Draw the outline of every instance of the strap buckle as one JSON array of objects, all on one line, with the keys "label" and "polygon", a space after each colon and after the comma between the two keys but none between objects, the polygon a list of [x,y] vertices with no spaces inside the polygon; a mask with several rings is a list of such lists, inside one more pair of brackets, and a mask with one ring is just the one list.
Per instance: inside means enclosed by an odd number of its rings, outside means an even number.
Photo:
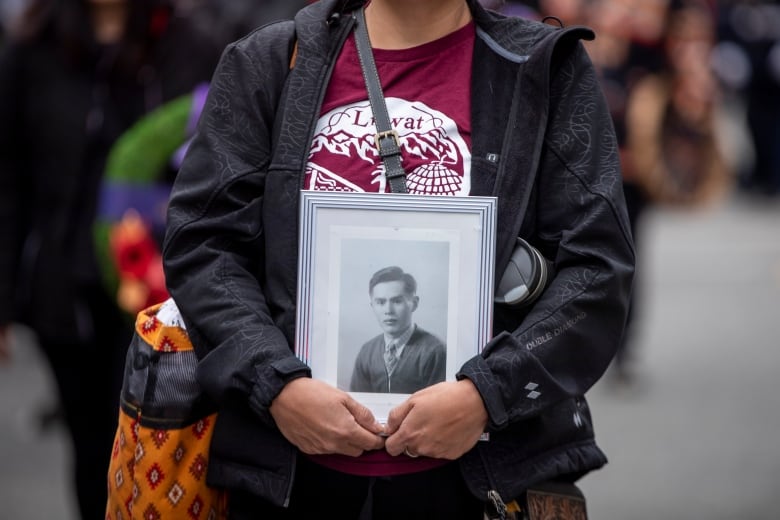
[{"label": "strap buckle", "polygon": [[381,141],[385,139],[392,139],[396,149],[396,151],[400,151],[400,141],[399,136],[396,130],[392,129],[390,130],[382,131],[375,134],[375,145],[376,149],[380,156],[384,157],[382,149]]}]

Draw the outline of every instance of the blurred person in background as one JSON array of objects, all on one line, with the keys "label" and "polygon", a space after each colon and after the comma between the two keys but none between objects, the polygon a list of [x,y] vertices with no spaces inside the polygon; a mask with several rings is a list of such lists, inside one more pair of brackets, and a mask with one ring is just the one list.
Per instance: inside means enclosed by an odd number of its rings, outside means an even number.
[{"label": "blurred person in background", "polygon": [[[667,71],[663,39],[671,0],[543,0],[524,2],[505,0],[480,0],[485,7],[510,15],[536,19],[553,17],[565,26],[583,24],[594,29],[597,38],[584,44],[596,67],[615,127],[620,153],[624,193],[635,247],[640,250],[641,227],[646,210],[652,206],[652,197],[640,178],[641,172],[634,166],[627,143],[626,112],[632,88],[647,74]],[[637,259],[637,269],[625,333],[615,357],[610,380],[618,384],[632,386],[637,383],[636,320],[641,303],[641,254]],[[695,66],[699,70],[702,64]]]},{"label": "blurred person in background", "polygon": [[712,52],[715,42],[715,20],[712,6],[701,0],[672,0],[667,14],[662,44],[664,62],[660,71],[642,77],[631,91],[626,113],[627,141],[637,181],[648,195],[651,202],[672,207],[696,208],[720,201],[729,190],[731,176],[720,140],[716,121],[720,93],[711,63]]},{"label": "blurred person in background", "polygon": [[98,192],[107,152],[120,134],[148,111],[210,79],[221,51],[208,37],[195,31],[188,20],[175,15],[172,5],[162,0],[31,0],[3,48],[0,60],[0,351],[8,352],[12,323],[29,325],[50,367],[58,390],[58,406],[73,445],[74,482],[80,516],[85,520],[104,518],[106,498],[106,471],[118,410],[118,397],[124,353],[132,335],[132,322],[126,319],[101,284],[92,235]]},{"label": "blurred person in background", "polygon": [[[641,251],[639,232],[642,216],[652,206],[685,209],[703,208],[721,202],[731,189],[732,173],[722,143],[718,124],[720,93],[711,63],[712,50],[715,44],[715,15],[713,6],[702,0],[671,0],[665,8],[651,11],[661,20],[646,24],[659,30],[657,45],[649,28],[645,26],[643,37],[629,54],[625,64],[611,73],[612,78],[622,77],[624,90],[613,114],[622,132],[624,188],[636,246]],[[638,287],[641,283],[642,259],[637,261],[638,279],[635,283],[628,325],[614,364],[615,381],[622,384],[637,384],[635,345]],[[648,21],[646,17],[635,17],[631,27],[636,27]],[[651,3],[658,7],[658,0],[638,0]],[[611,75],[607,66],[606,75]]]},{"label": "blurred person in background", "polygon": [[[633,180],[631,167],[625,144],[625,112],[629,89],[643,73],[653,66],[654,51],[660,37],[658,14],[668,0],[540,0],[530,3],[524,8],[520,2],[497,0],[482,0],[486,4],[507,14],[545,20],[548,24],[556,23],[566,27],[577,25],[585,25],[594,29],[597,38],[584,43],[589,55],[595,66],[613,121],[619,149],[623,179],[623,188],[632,234],[636,238],[639,219],[646,205],[646,197]],[[630,326],[635,312],[637,279],[635,278],[625,335],[616,355],[613,374],[619,374],[619,379],[627,380],[624,360],[628,359]],[[637,22],[643,25],[637,28]]]},{"label": "blurred person in background", "polygon": [[258,27],[272,21],[292,18],[299,9],[312,0],[176,0],[178,6],[191,14],[196,23],[218,41],[224,44],[231,42],[241,37]]},{"label": "blurred person in background", "polygon": [[0,0],[0,30],[2,34],[6,34],[9,27],[23,9],[28,0]]},{"label": "blurred person in background", "polygon": [[[660,70],[662,53],[660,49],[668,0],[592,0],[586,9],[582,9],[580,23],[591,26],[597,34],[596,38],[585,45],[597,69],[615,127],[620,152],[623,187],[632,233],[637,251],[641,251],[640,239],[642,218],[649,204],[649,197],[639,181],[627,146],[626,111],[632,89],[645,74]],[[640,255],[637,259],[637,274],[634,284],[626,329],[614,361],[611,381],[623,384],[633,384],[635,380],[635,320],[640,302],[642,261]]]},{"label": "blurred person in background", "polygon": [[775,198],[780,197],[780,1],[743,1],[731,0],[720,4],[717,63],[718,77],[729,93],[737,95],[741,98],[741,113],[745,118],[749,141],[753,148],[750,163],[740,174],[740,188],[748,193]]},{"label": "blurred person in background", "polygon": [[581,22],[594,28],[597,38],[586,45],[597,68],[615,126],[620,148],[624,192],[634,241],[639,255],[627,327],[613,363],[611,382],[635,387],[638,382],[636,342],[638,313],[641,309],[642,279],[642,225],[646,211],[654,206],[693,208],[718,201],[728,192],[731,174],[720,139],[718,124],[720,94],[710,62],[716,40],[714,5],[702,0],[594,0],[589,5]]},{"label": "blurred person in background", "polygon": [[579,24],[582,22],[585,10],[588,6],[585,0],[537,0],[538,11],[541,17],[549,16],[558,20],[565,27]]}]

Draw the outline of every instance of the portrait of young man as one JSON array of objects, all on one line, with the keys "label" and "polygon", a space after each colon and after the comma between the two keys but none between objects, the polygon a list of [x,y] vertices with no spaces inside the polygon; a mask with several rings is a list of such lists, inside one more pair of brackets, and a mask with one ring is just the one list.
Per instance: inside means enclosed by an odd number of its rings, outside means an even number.
[{"label": "portrait of young man", "polygon": [[363,344],[356,359],[350,383],[350,390],[356,392],[391,393],[413,393],[425,387],[446,380],[446,345],[440,338],[417,325],[412,318],[420,303],[420,298],[417,294],[417,283],[413,276],[397,266],[388,266],[374,273],[369,282],[369,303],[382,332]]}]

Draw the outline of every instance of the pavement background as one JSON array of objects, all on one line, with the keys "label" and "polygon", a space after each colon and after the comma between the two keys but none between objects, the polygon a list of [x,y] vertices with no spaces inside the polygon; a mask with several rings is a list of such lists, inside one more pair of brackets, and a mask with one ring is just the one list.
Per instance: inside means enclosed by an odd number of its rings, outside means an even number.
[{"label": "pavement background", "polygon": [[589,395],[598,439],[611,462],[604,468],[580,481],[588,499],[592,520],[776,520],[780,518],[780,380],[780,202],[734,196],[726,205],[707,211],[687,212],[655,211],[648,216],[643,241],[639,243],[642,294],[637,347],[640,360],[640,381],[637,389],[614,387],[608,373]]},{"label": "pavement background", "polygon": [[[593,388],[589,396],[599,442],[611,463],[579,481],[586,495],[591,520],[780,520],[780,402],[776,396],[780,387],[780,203],[735,196],[721,206],[708,210],[686,211],[650,210],[639,238],[640,306],[636,324],[639,383],[630,387],[614,384],[609,374]],[[76,520],[70,477],[70,447],[59,427],[41,434],[34,423],[38,408],[54,399],[50,376],[25,329],[20,329],[12,363],[0,366],[0,520]]]}]

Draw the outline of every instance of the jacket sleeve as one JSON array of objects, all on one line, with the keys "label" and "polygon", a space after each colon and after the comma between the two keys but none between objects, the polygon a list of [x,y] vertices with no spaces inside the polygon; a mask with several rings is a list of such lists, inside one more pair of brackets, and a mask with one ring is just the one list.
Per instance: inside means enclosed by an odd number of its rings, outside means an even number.
[{"label": "jacket sleeve", "polygon": [[548,123],[540,154],[532,214],[526,214],[524,229],[554,264],[555,275],[546,291],[530,310],[521,316],[519,311],[496,306],[495,322],[507,327],[491,340],[480,355],[467,362],[457,376],[472,378],[482,395],[489,414],[489,430],[500,430],[510,424],[540,415],[565,399],[582,396],[603,375],[621,340],[628,309],[635,259],[622,189],[617,143],[611,118],[594,69],[581,43],[575,43],[551,79]]},{"label": "jacket sleeve", "polygon": [[199,358],[197,377],[204,390],[218,403],[244,396],[251,407],[268,425],[273,423],[267,407],[290,379],[310,374],[308,367],[295,357],[288,340],[272,319],[271,304],[266,300],[261,284],[264,254],[262,210],[267,169],[271,153],[271,136],[275,111],[288,64],[288,38],[271,25],[226,48],[215,72],[198,128],[175,181],[167,216],[168,226],[162,252],[167,286],[181,311]]}]

